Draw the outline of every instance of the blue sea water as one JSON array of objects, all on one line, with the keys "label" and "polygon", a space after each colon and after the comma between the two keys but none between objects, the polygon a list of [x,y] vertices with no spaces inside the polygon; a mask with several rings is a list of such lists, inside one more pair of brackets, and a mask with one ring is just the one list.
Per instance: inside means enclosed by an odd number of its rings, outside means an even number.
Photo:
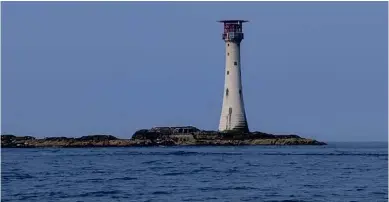
[{"label": "blue sea water", "polygon": [[2,149],[1,186],[2,201],[155,201],[339,201],[388,201],[388,154],[387,143],[331,143],[326,146],[253,146],[231,147],[164,147],[142,148],[83,148],[9,149]]}]

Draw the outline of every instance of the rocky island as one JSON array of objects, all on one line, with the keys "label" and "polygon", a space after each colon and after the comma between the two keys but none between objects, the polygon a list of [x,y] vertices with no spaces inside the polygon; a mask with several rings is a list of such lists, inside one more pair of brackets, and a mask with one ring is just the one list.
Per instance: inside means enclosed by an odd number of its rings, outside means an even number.
[{"label": "rocky island", "polygon": [[326,145],[326,143],[317,141],[312,139],[303,138],[296,135],[276,135],[260,132],[251,132],[245,133],[233,131],[223,132],[199,130],[198,128],[190,126],[184,127],[157,127],[149,129],[137,130],[130,139],[120,139],[110,135],[91,135],[78,138],[60,137],[50,137],[39,139],[29,136],[1,135],[1,148],[25,148],[48,147],[122,147],[145,146],[220,146],[257,145]]}]

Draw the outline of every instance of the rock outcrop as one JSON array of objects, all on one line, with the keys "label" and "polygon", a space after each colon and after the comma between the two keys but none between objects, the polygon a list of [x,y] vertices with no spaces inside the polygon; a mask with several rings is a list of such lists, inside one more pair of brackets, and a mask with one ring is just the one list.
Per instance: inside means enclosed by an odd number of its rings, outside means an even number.
[{"label": "rock outcrop", "polygon": [[161,131],[156,128],[148,130],[139,130],[132,136],[132,140],[142,142],[142,141],[152,145],[324,145],[327,143],[301,137],[296,135],[276,135],[260,132],[253,132],[245,133],[233,131],[225,132],[196,130],[193,132],[177,132],[177,128],[173,127],[169,131],[165,127],[163,131]]},{"label": "rock outcrop", "polygon": [[326,145],[326,143],[317,141],[312,139],[303,138],[296,135],[276,135],[260,132],[242,133],[234,131],[227,132],[209,131],[200,130],[194,127],[191,126],[187,127],[161,127],[139,130],[135,132],[131,139],[119,139],[110,135],[95,135],[83,136],[78,138],[58,137],[48,137],[43,139],[39,139],[29,136],[1,135],[1,148],[23,148],[46,147],[119,147],[142,146],[197,146],[228,145],[232,146],[236,145]]}]

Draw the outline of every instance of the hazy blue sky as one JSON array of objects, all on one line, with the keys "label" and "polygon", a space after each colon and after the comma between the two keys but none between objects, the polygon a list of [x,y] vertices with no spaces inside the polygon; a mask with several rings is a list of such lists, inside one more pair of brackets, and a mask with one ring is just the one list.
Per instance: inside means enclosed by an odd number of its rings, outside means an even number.
[{"label": "hazy blue sky", "polygon": [[48,136],[78,136],[90,134],[106,133],[121,137],[129,137],[138,129],[156,126],[179,125],[192,125],[206,129],[217,129],[220,116],[224,81],[224,43],[221,38],[222,28],[216,21],[222,19],[242,19],[251,20],[244,26],[245,38],[242,44],[242,67],[243,89],[249,129],[273,133],[291,133],[327,141],[342,141],[387,140],[388,19],[386,2],[352,3],[327,2],[319,3],[252,2],[248,3],[168,3],[134,2],[107,3],[45,2],[40,3],[2,2],[2,132],[41,137]]}]

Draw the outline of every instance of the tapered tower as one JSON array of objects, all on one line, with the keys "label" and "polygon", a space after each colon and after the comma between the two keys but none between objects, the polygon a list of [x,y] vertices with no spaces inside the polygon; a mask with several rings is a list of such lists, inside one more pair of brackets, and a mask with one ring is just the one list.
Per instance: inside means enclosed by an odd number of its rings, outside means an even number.
[{"label": "tapered tower", "polygon": [[245,132],[249,132],[244,105],[243,96],[241,77],[240,44],[244,37],[242,27],[243,23],[248,22],[244,20],[223,20],[218,22],[224,23],[224,31],[222,35],[222,38],[225,42],[226,51],[225,55],[226,59],[225,76],[224,92],[222,109],[219,126],[219,131],[224,131],[233,130]]}]

